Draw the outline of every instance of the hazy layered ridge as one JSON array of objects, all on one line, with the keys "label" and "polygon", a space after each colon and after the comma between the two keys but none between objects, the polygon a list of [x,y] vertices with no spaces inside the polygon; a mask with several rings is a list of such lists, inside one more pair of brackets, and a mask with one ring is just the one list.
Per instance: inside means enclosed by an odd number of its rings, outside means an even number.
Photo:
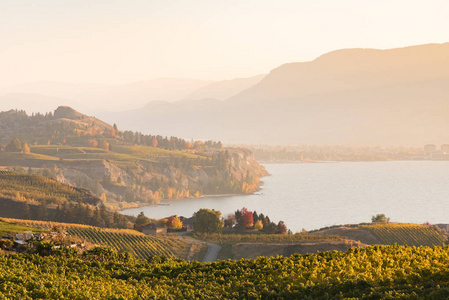
[{"label": "hazy layered ridge", "polygon": [[125,110],[139,109],[151,102],[172,102],[186,100],[190,101],[206,99],[224,100],[239,93],[261,81],[265,75],[258,75],[252,77],[218,81],[186,79],[164,78],[117,85],[93,84],[75,84],[47,81],[16,85],[0,89],[0,110],[23,109],[29,113],[34,112],[50,112],[56,107],[62,105],[70,106],[92,114],[106,115],[111,112],[119,112]]},{"label": "hazy layered ridge", "polygon": [[139,108],[151,101],[178,101],[185,98],[185,96],[193,92],[214,82],[214,81],[187,79],[165,78],[150,80],[118,85],[92,84],[74,84],[59,82],[52,82],[48,81],[17,85],[6,88],[0,89],[0,110],[17,109],[15,108],[23,109],[29,112],[43,112],[42,107],[36,107],[36,102],[43,104],[45,109],[53,110],[55,106],[62,105],[72,106],[76,108],[90,113],[103,111],[107,112],[112,111],[119,111]]},{"label": "hazy layered ridge", "polygon": [[155,128],[163,134],[197,138],[218,138],[228,142],[273,143],[341,143],[395,145],[421,145],[427,143],[444,143],[448,141],[446,132],[449,127],[449,121],[446,117],[449,111],[449,43],[423,45],[387,50],[363,49],[346,49],[328,53],[310,62],[294,63],[283,65],[273,70],[258,84],[225,101],[207,100],[171,103],[149,103],[144,110],[135,111],[122,115],[120,122],[136,129]]}]

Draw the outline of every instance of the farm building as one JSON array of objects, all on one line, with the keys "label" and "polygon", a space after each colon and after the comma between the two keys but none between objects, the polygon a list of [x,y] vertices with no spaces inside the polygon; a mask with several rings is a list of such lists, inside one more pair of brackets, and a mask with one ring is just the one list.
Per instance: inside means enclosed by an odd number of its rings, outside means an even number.
[{"label": "farm building", "polygon": [[149,224],[142,228],[142,232],[147,235],[164,234],[168,233],[167,232],[167,228],[156,224]]}]

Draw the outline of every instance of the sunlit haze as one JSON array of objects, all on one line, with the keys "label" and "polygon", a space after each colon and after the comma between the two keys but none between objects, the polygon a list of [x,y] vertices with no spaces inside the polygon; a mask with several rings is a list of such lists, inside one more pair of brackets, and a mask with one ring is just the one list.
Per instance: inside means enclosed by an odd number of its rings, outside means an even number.
[{"label": "sunlit haze", "polygon": [[208,80],[218,80],[266,74],[272,69],[284,63],[311,60],[328,51],[344,48],[390,48],[429,43],[442,43],[447,41],[447,21],[449,17],[449,3],[443,0],[421,1],[256,1],[161,1],[116,1],[2,0],[0,6],[0,87],[36,81],[57,81],[77,83],[96,83],[117,84],[157,78],[186,78]]}]

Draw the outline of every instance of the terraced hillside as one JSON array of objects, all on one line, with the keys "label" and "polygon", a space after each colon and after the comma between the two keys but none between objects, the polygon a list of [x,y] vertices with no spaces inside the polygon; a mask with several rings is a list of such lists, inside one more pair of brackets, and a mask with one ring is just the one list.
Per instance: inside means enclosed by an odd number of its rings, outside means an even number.
[{"label": "terraced hillside", "polygon": [[447,239],[434,229],[428,226],[415,224],[399,223],[393,223],[389,224],[383,224],[363,225],[359,226],[368,230],[379,240],[380,244],[384,244],[386,245],[393,244],[413,246],[441,246],[448,241]]},{"label": "terraced hillside", "polygon": [[348,225],[336,226],[325,228],[311,232],[312,235],[337,235],[341,236],[370,245],[376,244],[389,245],[393,244],[413,246],[441,246],[448,242],[446,235],[441,232],[436,228],[432,226],[404,223],[374,223],[372,224]]},{"label": "terraced hillside", "polygon": [[24,174],[8,171],[0,170],[0,217],[54,221],[61,221],[69,223],[79,223],[103,227],[126,228],[133,227],[128,218],[116,212],[108,211],[103,204],[103,200],[96,196],[89,190],[61,183],[55,180],[36,174]]},{"label": "terraced hillside", "polygon": [[[33,200],[38,203],[45,201],[50,202],[56,201],[64,199],[66,200],[87,198],[85,194],[80,190],[68,185],[61,184],[53,180],[47,178],[43,176],[35,175],[34,176],[7,171],[0,170],[0,197],[14,197],[21,198],[15,200]],[[93,202],[95,197],[91,197]]]},{"label": "terraced hillside", "polygon": [[120,229],[103,229],[96,227],[86,225],[39,221],[15,219],[3,219],[6,221],[12,223],[49,230],[55,226],[65,230],[71,235],[76,236],[93,244],[110,247],[118,251],[129,251],[134,257],[138,258],[145,259],[153,255],[163,255],[170,258],[187,258],[191,244],[174,236],[148,236],[134,230]]}]

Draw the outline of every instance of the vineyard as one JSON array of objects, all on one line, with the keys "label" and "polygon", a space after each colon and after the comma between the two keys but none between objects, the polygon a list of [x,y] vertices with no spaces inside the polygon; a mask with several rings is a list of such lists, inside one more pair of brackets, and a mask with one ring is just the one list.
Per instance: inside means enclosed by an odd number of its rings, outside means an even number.
[{"label": "vineyard", "polygon": [[118,252],[125,251],[129,251],[134,257],[138,258],[145,259],[153,255],[161,255],[172,258],[183,258],[187,257],[191,245],[183,240],[173,236],[148,236],[136,231],[127,229],[103,229],[96,227],[85,225],[51,222],[29,220],[11,219],[4,219],[6,222],[15,223],[31,227],[41,228],[49,230],[56,226],[67,231],[69,234],[98,245],[111,247]]},{"label": "vineyard", "polygon": [[150,260],[132,260],[127,262],[111,257],[100,261],[79,257],[24,255],[12,255],[0,254],[0,299],[190,299],[447,299],[449,295],[449,247],[413,247],[397,246],[371,246],[367,248],[353,248],[344,253],[333,251],[304,255],[293,255],[289,257],[260,257],[256,259],[227,260],[203,264],[198,262],[172,259],[154,258]]},{"label": "vineyard", "polygon": [[360,227],[368,230],[379,240],[381,244],[387,244],[385,245],[393,244],[413,246],[432,246],[436,245],[440,246],[447,242],[447,241],[441,234],[431,227],[417,224],[393,223],[389,223],[387,224],[359,225]]},{"label": "vineyard", "polygon": [[66,201],[68,199],[73,200],[86,198],[83,193],[68,185],[57,182],[40,175],[28,175],[7,171],[0,171],[0,196],[14,199],[14,200],[35,202],[39,203],[45,201],[49,203],[60,203]]}]

